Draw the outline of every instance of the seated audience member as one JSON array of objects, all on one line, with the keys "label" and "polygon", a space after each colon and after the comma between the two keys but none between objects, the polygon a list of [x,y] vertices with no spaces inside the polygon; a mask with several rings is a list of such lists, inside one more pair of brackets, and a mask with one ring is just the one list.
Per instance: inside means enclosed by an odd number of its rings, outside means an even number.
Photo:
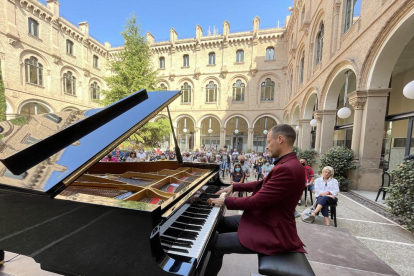
[{"label": "seated audience member", "polygon": [[165,153],[162,153],[160,157],[160,160],[163,161],[167,161],[167,157],[166,157]]},{"label": "seated audience member", "polygon": [[128,158],[127,157],[126,162],[137,162],[138,160],[137,156],[135,151],[130,151]]},{"label": "seated audience member", "polygon": [[116,150],[112,153],[112,156],[118,159],[118,161],[121,161],[122,160],[124,156],[123,154],[117,146]]},{"label": "seated audience member", "polygon": [[138,161],[145,161],[147,160],[147,156],[145,152],[141,149],[140,149],[138,154],[137,155]]},{"label": "seated audience member", "polygon": [[171,160],[176,160],[176,158],[175,153],[172,153],[172,151],[169,155],[168,160],[173,161]]},{"label": "seated audience member", "polygon": [[108,153],[106,157],[103,159],[102,158],[102,162],[119,162],[118,158],[112,156],[112,153]]},{"label": "seated audience member", "polygon": [[190,153],[187,152],[183,154],[183,161],[185,162],[189,162],[193,161],[192,157],[191,157]]},{"label": "seated audience member", "polygon": [[[307,159],[305,158],[301,158],[300,161],[304,168],[306,180],[306,189],[312,193],[313,193],[314,189],[314,173],[313,169],[309,166],[307,164]],[[301,200],[299,200],[298,205],[301,205]]]},{"label": "seated audience member", "polygon": [[338,199],[336,197],[339,191],[339,185],[337,179],[333,178],[334,174],[334,170],[331,166],[327,166],[323,168],[321,177],[315,180],[315,196],[317,199],[317,206],[315,210],[312,214],[314,218],[318,212],[321,211],[324,217],[326,226],[330,226],[330,222],[328,214],[328,204],[332,204],[337,203]]},{"label": "seated audience member", "polygon": [[208,159],[205,157],[203,156],[198,158],[198,162],[203,163],[208,163]]},{"label": "seated audience member", "polygon": [[245,175],[242,169],[242,167],[240,163],[235,163],[234,167],[234,171],[232,172],[230,176],[230,180],[231,184],[239,184],[244,182]]},{"label": "seated audience member", "polygon": [[221,165],[220,164],[222,163],[221,159],[221,155],[219,154],[217,154],[215,160],[215,164]]}]

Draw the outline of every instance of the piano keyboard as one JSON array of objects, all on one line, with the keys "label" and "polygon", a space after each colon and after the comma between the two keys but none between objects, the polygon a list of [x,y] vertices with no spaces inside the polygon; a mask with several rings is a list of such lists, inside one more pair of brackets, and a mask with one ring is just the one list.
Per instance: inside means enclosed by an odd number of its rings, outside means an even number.
[{"label": "piano keyboard", "polygon": [[[217,220],[220,212],[220,206],[208,206],[205,202],[206,199],[202,199],[202,201],[191,204],[185,204],[160,227],[160,237],[162,246],[167,253],[199,259]],[[205,186],[203,189],[207,188],[205,192],[214,192],[218,188]],[[209,194],[201,194],[205,196]],[[212,197],[211,193],[208,197]]]}]

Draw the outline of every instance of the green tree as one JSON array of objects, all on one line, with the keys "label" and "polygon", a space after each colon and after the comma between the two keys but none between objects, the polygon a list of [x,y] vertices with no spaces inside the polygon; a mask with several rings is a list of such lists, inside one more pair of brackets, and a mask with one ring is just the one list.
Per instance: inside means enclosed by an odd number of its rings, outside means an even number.
[{"label": "green tree", "polygon": [[[146,39],[143,35],[136,17],[133,13],[124,27],[124,31],[121,33],[124,37],[125,43],[123,50],[115,54],[114,59],[110,60],[108,65],[112,75],[105,78],[109,91],[102,91],[104,98],[100,101],[105,106],[113,103],[141,89],[155,90],[156,85],[159,80],[157,75],[157,71],[153,69],[151,58],[151,51]],[[154,122],[149,122],[142,127],[128,139],[123,144],[123,146],[135,149],[140,147],[147,148],[158,147],[164,137],[169,137],[171,130],[169,121],[165,119],[161,119]]]},{"label": "green tree", "polygon": [[146,39],[143,35],[137,20],[136,16],[132,14],[122,32],[125,42],[123,50],[115,54],[114,58],[110,60],[108,65],[112,75],[105,78],[109,91],[102,91],[104,98],[101,102],[106,106],[123,98],[141,89],[148,89],[155,90],[156,85],[159,80],[157,75],[157,71],[153,68],[151,60],[151,51]]},{"label": "green tree", "polygon": [[149,122],[142,127],[134,134],[129,137],[129,139],[124,142],[123,145],[126,148],[130,148],[134,149],[141,148],[147,148],[145,149],[159,147],[160,142],[167,137],[169,140],[169,135],[171,131],[170,124],[168,119],[160,119],[155,122]]},{"label": "green tree", "polygon": [[[3,82],[1,68],[0,70],[0,121],[5,121],[6,119],[6,101],[4,84]],[[0,65],[1,67],[1,63],[0,61]]]}]

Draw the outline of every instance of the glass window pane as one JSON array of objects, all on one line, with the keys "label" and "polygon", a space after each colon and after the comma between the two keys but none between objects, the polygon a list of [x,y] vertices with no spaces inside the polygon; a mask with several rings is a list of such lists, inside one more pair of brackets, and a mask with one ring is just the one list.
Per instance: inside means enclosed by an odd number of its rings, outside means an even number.
[{"label": "glass window pane", "polygon": [[33,84],[38,84],[37,77],[37,68],[34,66],[30,66],[30,80],[29,82]]}]

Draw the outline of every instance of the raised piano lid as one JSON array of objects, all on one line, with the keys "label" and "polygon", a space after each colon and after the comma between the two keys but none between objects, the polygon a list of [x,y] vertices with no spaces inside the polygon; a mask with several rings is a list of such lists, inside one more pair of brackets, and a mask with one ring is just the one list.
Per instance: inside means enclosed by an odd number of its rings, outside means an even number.
[{"label": "raised piano lid", "polygon": [[76,111],[44,114],[27,117],[23,117],[0,123],[0,160],[4,164],[0,164],[0,189],[17,189],[23,192],[42,194],[49,194],[68,185],[95,163],[100,161],[103,157],[173,101],[180,95],[180,91],[164,91],[148,92],[141,90],[105,108],[82,111]]}]

